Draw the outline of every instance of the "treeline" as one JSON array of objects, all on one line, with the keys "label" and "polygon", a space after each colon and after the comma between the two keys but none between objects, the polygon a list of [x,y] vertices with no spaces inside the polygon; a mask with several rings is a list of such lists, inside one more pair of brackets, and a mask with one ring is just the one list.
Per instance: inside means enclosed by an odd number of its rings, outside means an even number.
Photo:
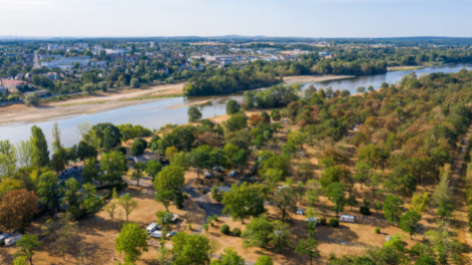
[{"label": "treeline", "polygon": [[184,89],[185,94],[189,96],[198,96],[222,94],[252,89],[271,85],[280,82],[280,78],[276,78],[273,74],[261,72],[257,67],[249,67],[241,70],[234,69],[232,68],[225,72],[224,70],[217,71],[216,75],[209,78],[195,77],[191,79]]}]

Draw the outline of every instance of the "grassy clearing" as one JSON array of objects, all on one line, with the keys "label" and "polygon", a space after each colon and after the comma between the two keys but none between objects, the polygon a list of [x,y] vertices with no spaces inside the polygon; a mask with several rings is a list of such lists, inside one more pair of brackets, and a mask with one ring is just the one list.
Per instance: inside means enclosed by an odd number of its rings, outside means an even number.
[{"label": "grassy clearing", "polygon": [[184,95],[180,94],[171,94],[167,95],[163,95],[151,96],[139,97],[123,99],[119,100],[120,101],[128,101],[145,100],[151,99],[168,98],[181,97]]}]

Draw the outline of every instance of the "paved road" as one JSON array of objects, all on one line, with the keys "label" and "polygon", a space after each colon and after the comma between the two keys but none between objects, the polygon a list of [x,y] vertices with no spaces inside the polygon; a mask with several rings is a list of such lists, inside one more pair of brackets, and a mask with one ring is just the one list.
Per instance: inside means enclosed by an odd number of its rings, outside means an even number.
[{"label": "paved road", "polygon": [[39,63],[39,56],[38,51],[34,51],[34,64],[33,68],[41,68],[40,64]]}]

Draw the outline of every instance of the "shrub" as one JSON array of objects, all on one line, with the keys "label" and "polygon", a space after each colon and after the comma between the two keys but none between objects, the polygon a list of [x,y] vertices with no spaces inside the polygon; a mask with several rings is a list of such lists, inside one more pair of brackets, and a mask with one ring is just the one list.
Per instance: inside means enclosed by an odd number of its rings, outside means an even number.
[{"label": "shrub", "polygon": [[228,225],[224,224],[220,227],[220,232],[226,235],[228,235],[230,232],[230,227]]},{"label": "shrub", "polygon": [[337,259],[336,258],[335,254],[331,252],[329,255],[329,260],[333,261],[333,260]]},{"label": "shrub", "polygon": [[333,227],[338,227],[339,225],[339,220],[335,218],[331,218],[330,220],[329,218],[329,225]]},{"label": "shrub", "polygon": [[213,199],[219,202],[221,202],[223,198],[223,197],[220,192],[219,194],[218,185],[217,187],[216,185],[212,187],[211,191],[211,195]]},{"label": "shrub", "polygon": [[38,106],[39,104],[39,96],[35,93],[29,93],[25,98],[25,104],[28,106]]},{"label": "shrub", "polygon": [[380,234],[381,231],[379,227],[375,227],[375,233]]},{"label": "shrub", "polygon": [[232,233],[233,235],[238,237],[241,236],[241,230],[238,228],[234,228],[232,231]]},{"label": "shrub", "polygon": [[216,222],[218,222],[218,217],[215,213],[215,215],[213,215],[212,220]]},{"label": "shrub", "polygon": [[130,82],[130,86],[133,88],[139,88],[140,86],[140,84],[139,79],[136,78],[132,78]]},{"label": "shrub", "polygon": [[320,223],[321,225],[325,225],[326,223],[326,218],[325,217],[321,217],[320,219]]},{"label": "shrub", "polygon": [[188,223],[188,229],[191,230],[192,230],[192,224],[190,223]]},{"label": "shrub", "polygon": [[380,202],[376,202],[374,208],[378,211],[382,210],[383,206],[384,205]]},{"label": "shrub", "polygon": [[0,247],[6,246],[5,245],[5,241],[4,240],[0,240]]},{"label": "shrub", "polygon": [[370,215],[370,210],[368,206],[361,206],[360,209],[360,213],[364,215]]}]

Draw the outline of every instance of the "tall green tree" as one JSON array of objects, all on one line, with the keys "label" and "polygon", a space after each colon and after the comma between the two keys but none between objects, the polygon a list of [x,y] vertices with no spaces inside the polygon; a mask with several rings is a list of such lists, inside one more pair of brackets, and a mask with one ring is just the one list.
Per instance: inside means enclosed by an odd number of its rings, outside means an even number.
[{"label": "tall green tree", "polygon": [[210,243],[209,239],[203,235],[198,234],[194,234],[190,235],[184,232],[179,232],[171,238],[172,244],[173,242],[173,247],[171,251],[174,255],[173,264],[176,265],[186,265],[190,264],[195,265],[208,265],[210,261],[209,254],[211,250]]},{"label": "tall green tree", "polygon": [[49,154],[47,142],[43,133],[41,129],[35,125],[33,125],[31,129],[32,135],[30,139],[34,147],[34,162],[35,166],[40,167],[48,166],[50,161],[49,160]]},{"label": "tall green tree", "polygon": [[387,195],[384,202],[383,208],[384,214],[388,221],[398,223],[400,220],[401,213],[403,212],[402,206],[403,202],[399,197],[391,195]]},{"label": "tall green tree", "polygon": [[189,164],[190,165],[196,168],[197,168],[197,177],[198,179],[200,174],[204,168],[209,168],[210,166],[210,153],[212,149],[210,146],[206,145],[202,145],[194,149],[189,153],[187,155],[187,160]]},{"label": "tall green tree", "polygon": [[100,161],[101,166],[101,170],[103,173],[100,178],[100,181],[108,183],[111,185],[115,185],[123,183],[123,176],[128,170],[126,159],[122,153],[118,151],[112,151],[114,152],[106,153],[102,154],[102,157]]},{"label": "tall green tree", "polygon": [[152,177],[152,181],[154,182],[154,180],[158,173],[162,170],[162,166],[160,162],[157,160],[151,160],[147,162],[146,166],[145,171],[148,175]]},{"label": "tall green tree", "polygon": [[241,106],[239,104],[236,100],[230,99],[226,104],[226,114],[231,115],[232,115],[240,111],[241,110]]},{"label": "tall green tree", "polygon": [[56,210],[59,205],[60,194],[61,190],[58,184],[57,179],[57,175],[50,171],[44,173],[39,176],[37,187],[37,195],[39,196],[40,202],[44,205],[50,210]]},{"label": "tall green tree", "polygon": [[187,110],[188,118],[189,122],[195,122],[202,118],[202,114],[198,108],[199,107],[194,106],[190,106],[192,107],[189,107],[188,112]]},{"label": "tall green tree", "polygon": [[223,213],[229,213],[234,221],[238,219],[244,224],[244,220],[252,216],[256,217],[264,212],[264,196],[260,192],[258,188],[254,185],[249,185],[246,181],[240,186],[236,185],[238,184],[233,184],[231,190],[224,193],[223,202],[225,206]]},{"label": "tall green tree", "polygon": [[418,231],[420,227],[419,221],[421,220],[421,214],[418,213],[413,211],[408,211],[406,214],[401,217],[399,225],[402,230],[410,235],[410,239],[412,239],[412,235],[416,234]]},{"label": "tall green tree", "polygon": [[314,238],[310,237],[307,239],[301,239],[295,250],[299,255],[305,255],[309,257],[310,261],[310,265],[314,264],[313,263],[313,259],[319,257],[320,257],[320,253],[318,249],[318,243]]},{"label": "tall green tree", "polygon": [[96,160],[95,158],[85,159],[83,170],[83,178],[85,183],[91,183],[95,180],[98,179],[99,173],[99,171],[97,167]]},{"label": "tall green tree", "polygon": [[53,151],[56,151],[62,148],[63,148],[61,138],[61,133],[57,122],[55,122],[53,126],[52,133],[53,141],[52,145],[53,149]]},{"label": "tall green tree", "polygon": [[120,254],[122,253],[126,254],[124,259],[126,263],[133,264],[140,259],[143,253],[148,251],[147,234],[145,230],[141,229],[138,224],[132,223],[126,223],[118,236],[115,240],[115,248]]},{"label": "tall green tree", "polygon": [[240,256],[238,254],[232,247],[224,249],[224,252],[219,259],[213,260],[210,265],[244,265],[246,264],[244,259]]},{"label": "tall green tree", "polygon": [[337,182],[334,182],[329,185],[329,197],[330,201],[334,203],[333,209],[336,213],[336,217],[338,217],[338,213],[343,210],[346,200],[344,193],[345,189],[345,185],[341,183]]},{"label": "tall green tree", "polygon": [[290,217],[289,213],[291,212],[295,212],[297,208],[297,196],[292,186],[290,185],[287,185],[277,188],[275,192],[272,200],[273,204],[278,208],[282,215],[280,219],[284,222],[288,216],[289,217]]},{"label": "tall green tree", "polygon": [[126,193],[118,199],[118,204],[122,207],[125,212],[126,218],[126,222],[128,222],[128,218],[131,213],[137,206],[138,202],[137,200],[133,200],[129,193]]},{"label": "tall green tree", "polygon": [[164,168],[157,176],[154,181],[154,187],[156,191],[156,200],[161,203],[166,207],[166,211],[168,211],[168,207],[173,200],[174,202],[181,191],[180,190],[183,186],[185,180],[184,175],[182,168],[175,166],[170,165]]},{"label": "tall green tree", "polygon": [[38,237],[32,235],[24,234],[20,240],[15,245],[19,248],[17,252],[17,255],[24,256],[28,259],[31,265],[33,265],[33,257],[35,253],[34,250],[42,244],[38,241]]},{"label": "tall green tree", "polygon": [[132,175],[133,179],[137,180],[137,186],[139,186],[139,180],[144,177],[144,172],[146,168],[146,163],[142,162],[138,162],[133,165],[133,171]]},{"label": "tall green tree", "polygon": [[261,216],[254,218],[251,222],[247,224],[246,229],[242,234],[243,242],[243,246],[245,248],[254,246],[261,247],[266,247],[269,242],[271,238],[271,235],[274,231],[274,227],[272,223],[268,220],[266,216],[262,215]]},{"label": "tall green tree", "polygon": [[9,177],[14,174],[16,170],[17,158],[15,148],[15,146],[11,144],[9,140],[4,140],[6,141],[0,141],[0,177],[5,176]]}]

